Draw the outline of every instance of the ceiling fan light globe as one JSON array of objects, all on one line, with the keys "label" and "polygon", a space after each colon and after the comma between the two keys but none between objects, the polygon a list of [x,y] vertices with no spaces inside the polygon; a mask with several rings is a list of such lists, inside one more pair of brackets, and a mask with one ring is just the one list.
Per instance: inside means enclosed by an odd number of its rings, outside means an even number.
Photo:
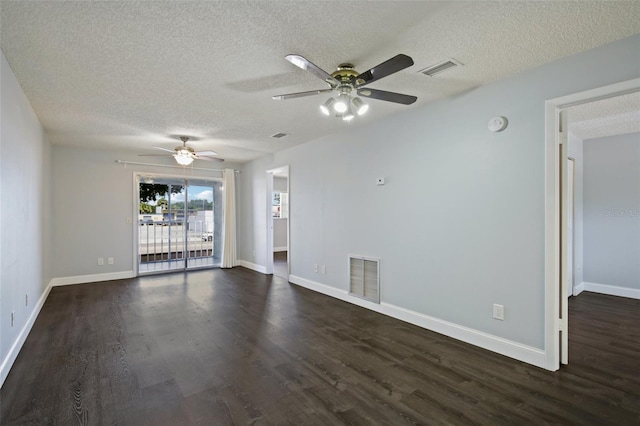
[{"label": "ceiling fan light globe", "polygon": [[344,101],[340,100],[334,104],[334,109],[337,113],[341,114],[347,111],[347,105]]},{"label": "ceiling fan light globe", "polygon": [[351,99],[349,95],[345,93],[342,93],[338,98],[337,102],[334,105],[334,110],[338,113],[345,113],[350,107],[351,103]]},{"label": "ceiling fan light globe", "polygon": [[355,117],[352,112],[347,112],[349,113],[345,113],[342,117],[342,120],[348,122],[349,122]]},{"label": "ceiling fan light globe", "polygon": [[179,165],[186,166],[190,165],[193,161],[193,159],[190,155],[186,155],[175,154],[173,155],[176,161]]},{"label": "ceiling fan light globe", "polygon": [[360,98],[357,97],[353,99],[353,106],[355,109],[356,113],[360,116],[364,114],[368,111],[369,107],[369,105],[363,102]]},{"label": "ceiling fan light globe", "polygon": [[335,99],[333,98],[329,98],[325,103],[320,106],[320,109],[323,114],[329,116],[331,112],[331,109],[335,102]]}]

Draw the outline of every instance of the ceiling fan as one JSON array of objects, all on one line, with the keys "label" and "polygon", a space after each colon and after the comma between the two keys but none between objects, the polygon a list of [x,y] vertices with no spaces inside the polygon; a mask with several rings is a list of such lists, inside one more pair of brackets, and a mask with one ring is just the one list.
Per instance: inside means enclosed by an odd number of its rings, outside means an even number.
[{"label": "ceiling fan", "polygon": [[340,64],[331,75],[300,55],[290,54],[284,58],[301,69],[308,71],[328,84],[330,88],[272,96],[276,100],[283,100],[309,96],[325,93],[329,93],[334,91],[338,93],[337,99],[330,97],[320,108],[325,115],[330,115],[333,111],[337,116],[348,122],[355,117],[354,112],[360,116],[368,110],[368,106],[358,97],[351,98],[353,92],[362,97],[409,105],[417,100],[416,96],[409,95],[368,88],[367,85],[415,64],[410,56],[399,54],[384,62],[362,73],[358,73],[352,64],[346,63]]},{"label": "ceiling fan", "polygon": [[192,148],[186,145],[190,138],[186,136],[181,136],[180,139],[184,145],[175,147],[174,150],[156,146],[154,148],[171,153],[172,154],[142,154],[139,156],[165,156],[172,155],[175,159],[177,163],[183,166],[188,166],[196,159],[211,161],[223,162],[224,159],[216,157],[217,153],[213,151],[196,151]]}]

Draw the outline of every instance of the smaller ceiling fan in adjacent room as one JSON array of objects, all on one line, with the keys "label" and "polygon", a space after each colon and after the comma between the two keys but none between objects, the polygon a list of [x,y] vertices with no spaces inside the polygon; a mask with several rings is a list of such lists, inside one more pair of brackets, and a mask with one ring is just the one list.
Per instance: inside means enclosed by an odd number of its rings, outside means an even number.
[{"label": "smaller ceiling fan in adjacent room", "polygon": [[[335,91],[339,95],[335,98],[331,97],[319,107],[323,113],[328,116],[332,114],[346,121],[352,120],[355,116],[364,114],[368,109],[368,105],[362,101],[361,97],[374,99],[408,105],[412,104],[417,100],[416,96],[408,95],[364,87],[369,84],[409,67],[414,64],[412,58],[403,54],[399,54],[388,60],[362,73],[358,73],[352,64],[346,63],[340,64],[331,75],[300,55],[292,54],[284,57],[291,63],[325,81],[331,87],[324,89],[272,96],[276,100],[283,100],[309,96]],[[358,96],[352,97],[354,91]]]},{"label": "smaller ceiling fan in adjacent room", "polygon": [[153,147],[171,154],[140,154],[140,156],[173,156],[178,164],[182,166],[188,166],[196,159],[210,161],[224,162],[224,159],[217,157],[217,153],[209,150],[205,151],[196,151],[192,148],[186,145],[190,138],[186,136],[181,136],[180,139],[183,143],[183,145],[171,149],[155,146]]}]

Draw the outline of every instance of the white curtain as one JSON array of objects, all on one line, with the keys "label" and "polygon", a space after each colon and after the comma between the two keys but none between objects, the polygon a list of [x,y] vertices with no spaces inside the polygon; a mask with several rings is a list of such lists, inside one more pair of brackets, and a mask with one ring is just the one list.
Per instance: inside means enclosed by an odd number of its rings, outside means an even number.
[{"label": "white curtain", "polygon": [[237,265],[236,232],[236,212],[235,189],[235,171],[232,169],[225,169],[223,173],[224,201],[224,227],[223,248],[221,268],[231,268]]}]

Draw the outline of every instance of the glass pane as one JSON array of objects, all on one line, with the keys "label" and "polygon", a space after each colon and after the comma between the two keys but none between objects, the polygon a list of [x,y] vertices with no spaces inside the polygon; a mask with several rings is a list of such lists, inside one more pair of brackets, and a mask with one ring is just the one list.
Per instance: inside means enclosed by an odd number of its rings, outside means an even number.
[{"label": "glass pane", "polygon": [[139,222],[139,240],[138,244],[139,260],[139,273],[144,273],[168,270],[183,269],[184,265],[183,255],[184,243],[182,222],[184,218],[184,207],[180,211],[180,200],[184,198],[184,185],[179,182],[162,179],[155,179],[140,183]]},{"label": "glass pane", "polygon": [[187,243],[189,247],[187,268],[195,268],[209,266],[220,266],[222,242],[222,204],[221,181],[208,181],[190,180],[187,191],[188,199]]}]

